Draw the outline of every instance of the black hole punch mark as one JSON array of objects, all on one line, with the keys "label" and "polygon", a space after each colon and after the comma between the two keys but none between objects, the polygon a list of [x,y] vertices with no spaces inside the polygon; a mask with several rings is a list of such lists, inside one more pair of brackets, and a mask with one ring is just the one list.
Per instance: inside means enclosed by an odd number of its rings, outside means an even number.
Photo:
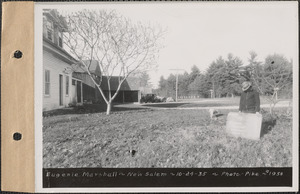
[{"label": "black hole punch mark", "polygon": [[17,141],[21,140],[22,136],[22,134],[21,134],[17,132],[13,134],[13,138],[16,142]]},{"label": "black hole punch mark", "polygon": [[129,150],[129,154],[130,153],[132,157],[134,157],[137,151],[135,150]]},{"label": "black hole punch mark", "polygon": [[16,50],[14,53],[14,58],[20,59],[20,57],[21,59],[23,54],[20,50]]},{"label": "black hole punch mark", "polygon": [[274,64],[274,61],[272,61],[271,64]]}]

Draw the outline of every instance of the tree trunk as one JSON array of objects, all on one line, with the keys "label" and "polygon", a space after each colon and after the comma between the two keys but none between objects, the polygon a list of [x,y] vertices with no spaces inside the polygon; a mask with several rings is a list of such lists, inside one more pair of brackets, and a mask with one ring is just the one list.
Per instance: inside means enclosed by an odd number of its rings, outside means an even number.
[{"label": "tree trunk", "polygon": [[111,106],[112,106],[111,102],[108,102],[107,107],[106,115],[110,115],[111,111]]},{"label": "tree trunk", "polygon": [[272,103],[270,105],[270,114],[273,115],[273,110],[275,105]]}]

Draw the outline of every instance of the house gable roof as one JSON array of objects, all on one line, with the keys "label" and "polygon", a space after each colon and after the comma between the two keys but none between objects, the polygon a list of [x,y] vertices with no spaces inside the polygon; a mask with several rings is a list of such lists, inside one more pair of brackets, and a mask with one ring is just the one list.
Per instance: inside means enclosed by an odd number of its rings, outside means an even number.
[{"label": "house gable roof", "polygon": [[[99,64],[100,63],[96,60],[84,60],[83,62],[89,67],[89,71],[93,74],[98,75],[96,76],[101,76],[101,72]],[[76,69],[75,72],[78,73],[86,73],[86,71],[84,67],[80,67]]]},{"label": "house gable roof", "polygon": [[51,52],[56,56],[68,63],[71,64],[77,63],[77,60],[73,57],[66,51],[62,48],[55,44],[51,41],[44,37],[43,38],[43,49],[45,49]]},{"label": "house gable roof", "polygon": [[60,15],[56,9],[44,9],[43,11],[43,15],[44,15],[51,19],[51,21],[53,21],[55,25],[59,26],[60,30],[63,32],[67,32],[68,30],[68,25],[64,17]]},{"label": "house gable roof", "polygon": [[[46,30],[44,27],[43,32],[43,49],[44,49],[50,52],[56,57],[57,57],[67,63],[72,64],[77,63],[77,61],[71,54],[61,47],[59,46],[57,42],[55,42],[56,38],[54,37],[53,36],[54,41],[47,38],[45,32],[46,34]],[[44,22],[49,20],[49,21],[53,22],[56,27],[57,29],[58,27],[60,32],[64,32],[68,31],[68,26],[66,21],[64,17],[59,14],[57,10],[53,9],[44,9],[43,11],[43,15],[44,15],[46,19]],[[44,23],[43,25],[45,26],[46,24]]]}]

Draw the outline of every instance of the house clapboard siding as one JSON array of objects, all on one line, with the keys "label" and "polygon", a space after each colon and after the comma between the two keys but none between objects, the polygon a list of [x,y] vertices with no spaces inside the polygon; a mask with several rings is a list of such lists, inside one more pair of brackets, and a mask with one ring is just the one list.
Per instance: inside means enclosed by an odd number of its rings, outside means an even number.
[{"label": "house clapboard siding", "polygon": [[73,77],[72,65],[78,62],[63,48],[63,33],[68,31],[64,18],[60,16],[57,10],[44,10],[43,15],[43,83],[43,104],[43,111],[46,111],[70,106],[70,103],[75,104],[82,104],[82,81]]},{"label": "house clapboard siding", "polygon": [[[68,104],[72,102],[72,94],[74,94],[72,85],[72,75],[71,73],[67,74],[63,72],[65,68],[71,66],[67,63],[53,56],[53,54],[49,52],[44,50],[43,53],[43,79],[45,82],[45,70],[49,70],[50,72],[50,93],[49,95],[45,95],[45,84],[43,84],[43,93],[44,99],[43,106],[44,110],[49,110],[56,109],[58,108],[68,106]],[[63,104],[62,106],[58,103],[60,103],[60,96],[59,89],[60,91],[59,82],[59,75],[62,75],[62,98]],[[67,75],[69,78],[69,93],[67,96],[66,91],[66,81]]]}]

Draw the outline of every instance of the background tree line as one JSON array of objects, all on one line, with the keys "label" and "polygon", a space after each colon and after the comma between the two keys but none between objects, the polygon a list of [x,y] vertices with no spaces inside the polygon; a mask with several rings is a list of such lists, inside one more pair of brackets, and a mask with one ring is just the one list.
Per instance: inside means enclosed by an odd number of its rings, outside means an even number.
[{"label": "background tree line", "polygon": [[[292,81],[293,83],[292,75],[293,75],[292,71],[293,61],[286,58],[285,56],[277,54],[268,55],[264,61],[258,61],[256,53],[252,51],[248,60],[248,64],[244,64],[240,58],[229,54],[226,59],[219,57],[210,64],[206,71],[202,72],[199,69],[196,65],[193,66],[190,73],[185,72],[178,75],[178,97],[191,96],[198,96],[202,98],[229,97],[239,96],[242,93],[241,86],[242,81],[251,81],[254,87],[261,95],[270,97],[270,99],[277,100],[278,96],[282,98],[292,98]],[[161,77],[159,83],[159,88],[155,90],[155,93],[160,96],[169,97],[175,97],[176,79],[176,74],[170,74],[167,78]]]}]

